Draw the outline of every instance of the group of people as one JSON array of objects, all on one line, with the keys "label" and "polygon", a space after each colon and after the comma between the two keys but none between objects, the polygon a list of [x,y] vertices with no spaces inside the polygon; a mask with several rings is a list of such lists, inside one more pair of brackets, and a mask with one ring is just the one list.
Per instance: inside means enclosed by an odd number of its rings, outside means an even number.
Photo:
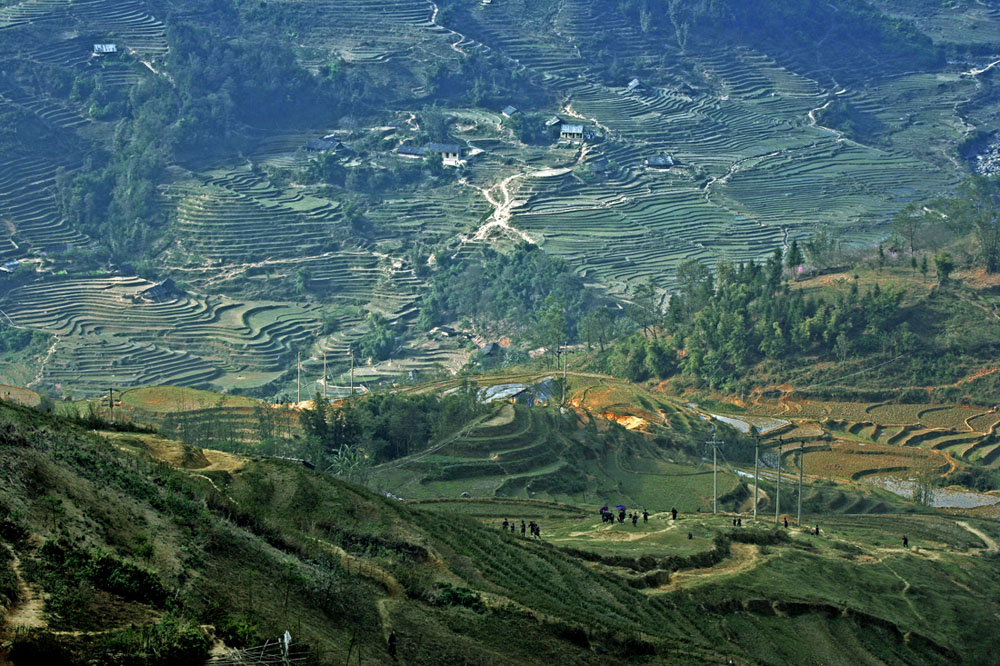
[{"label": "group of people", "polygon": [[[627,519],[631,521],[633,526],[637,526],[640,515],[644,523],[648,523],[649,514],[648,510],[643,509],[641,513],[637,511],[635,512],[628,512]],[[602,519],[602,523],[609,523],[614,524],[616,520],[616,514],[610,510],[605,506],[600,509],[600,514]],[[623,523],[626,521],[626,508],[619,506],[617,516],[617,523]],[[676,509],[674,509],[674,514],[676,517]]]},{"label": "group of people", "polygon": [[[526,530],[529,530],[532,537],[540,539],[540,526],[532,520],[527,525],[523,519],[520,522],[520,533],[522,537],[526,536]],[[502,524],[502,529],[505,533],[508,529],[512,533],[516,533],[517,527],[516,521],[509,521],[506,517]]]}]

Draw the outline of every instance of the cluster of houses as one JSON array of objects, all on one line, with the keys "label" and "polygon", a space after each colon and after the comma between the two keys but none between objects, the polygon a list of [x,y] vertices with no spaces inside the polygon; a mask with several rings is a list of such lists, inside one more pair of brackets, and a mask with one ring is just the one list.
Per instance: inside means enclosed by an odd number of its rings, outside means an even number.
[{"label": "cluster of houses", "polygon": [[[458,166],[462,164],[463,148],[460,144],[431,142],[424,145],[403,144],[395,148],[397,157],[419,160],[432,155],[440,155],[443,164],[450,166]],[[558,139],[562,141],[576,142],[593,141],[599,137],[593,128],[580,123],[566,122],[558,115],[553,115],[544,122],[545,127],[555,136],[555,128],[558,127]],[[310,153],[331,153],[344,157],[354,156],[355,152],[332,133],[321,138],[310,139],[305,145],[305,150]],[[644,167],[653,170],[667,170],[677,165],[676,159],[669,155],[661,154],[644,158]],[[604,174],[610,171],[610,162],[602,157],[589,163],[589,170],[595,174]],[[512,118],[521,111],[512,105],[507,105],[499,112],[504,118]],[[637,79],[633,79],[627,86],[629,93],[644,90],[643,84]]]}]

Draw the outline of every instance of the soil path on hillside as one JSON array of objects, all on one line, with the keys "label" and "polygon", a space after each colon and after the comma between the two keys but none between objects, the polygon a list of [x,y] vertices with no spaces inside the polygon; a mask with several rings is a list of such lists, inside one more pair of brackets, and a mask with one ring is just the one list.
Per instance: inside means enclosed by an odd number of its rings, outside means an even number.
[{"label": "soil path on hillside", "polygon": [[668,592],[716,581],[720,578],[727,577],[750,570],[765,560],[757,546],[748,544],[732,543],[730,556],[717,565],[709,568],[686,570],[671,573],[668,585],[650,589],[652,593]]},{"label": "soil path on hillside", "polygon": [[971,526],[971,525],[964,521],[956,521],[956,523],[982,540],[986,546],[986,552],[998,552],[999,548],[997,542],[991,537],[980,530]]},{"label": "soil path on hillside", "polygon": [[47,622],[43,619],[44,603],[44,597],[40,588],[35,585],[30,585],[26,583],[22,573],[20,560],[12,548],[7,547],[12,557],[11,565],[18,582],[18,600],[6,615],[5,620],[6,628],[12,630],[23,628],[35,629],[47,627]]}]

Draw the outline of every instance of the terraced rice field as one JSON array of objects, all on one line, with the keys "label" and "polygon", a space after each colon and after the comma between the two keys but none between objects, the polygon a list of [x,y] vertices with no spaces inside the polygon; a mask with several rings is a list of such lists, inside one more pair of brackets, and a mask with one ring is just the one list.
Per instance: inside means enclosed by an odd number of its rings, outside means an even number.
[{"label": "terraced rice field", "polygon": [[[8,295],[1,305],[14,324],[57,335],[32,384],[56,391],[93,391],[110,381],[126,386],[157,382],[288,392],[292,349],[304,349],[304,369],[316,389],[324,355],[335,360],[332,374],[337,390],[346,385],[347,348],[365,332],[364,312],[377,311],[406,329],[424,286],[403,257],[416,244],[464,257],[486,243],[502,246],[523,235],[568,261],[587,282],[625,296],[639,280],[670,288],[678,264],[691,259],[707,263],[761,259],[793,238],[805,238],[818,228],[843,230],[853,242],[877,237],[892,214],[906,203],[946,192],[958,180],[950,157],[962,120],[957,109],[978,89],[976,80],[958,72],[912,73],[847,90],[831,84],[824,72],[793,71],[781,63],[803,62],[798,53],[770,56],[745,50],[691,53],[670,37],[645,35],[605,3],[563,0],[553,6],[521,0],[465,4],[442,12],[429,0],[277,0],[302,30],[294,37],[295,54],[314,73],[339,58],[380,86],[389,79],[398,90],[386,107],[397,128],[381,128],[409,141],[429,92],[428,62],[454,67],[468,55],[496,55],[521,77],[546,89],[547,109],[512,98],[528,111],[579,121],[601,135],[591,142],[530,146],[514,140],[495,108],[447,108],[455,139],[478,151],[458,179],[381,192],[365,204],[370,231],[361,239],[344,217],[341,196],[315,188],[273,183],[261,168],[300,169],[309,163],[303,143],[333,128],[240,129],[256,143],[237,157],[201,165],[172,165],[160,204],[170,211],[172,244],[155,259],[158,268],[187,284],[191,295],[163,304],[124,303],[138,287],[96,279],[29,285]],[[141,0],[27,0],[0,8],[0,38],[50,26],[75,26],[46,40],[0,40],[0,57],[27,67],[56,66],[71,74],[95,74],[108,88],[125,88],[157,72],[168,48],[161,6]],[[0,261],[91,243],[61,217],[54,193],[56,171],[80,169],[85,156],[27,147],[0,155]],[[64,146],[75,136],[110,137],[114,128],[67,101],[14,89],[0,91],[0,107],[29,113]],[[358,368],[361,384],[453,371],[463,363],[461,350],[419,338],[406,340],[387,363]],[[320,336],[315,307],[253,302],[272,280],[291,281],[300,270],[309,275],[311,297],[339,315],[335,334]],[[817,114],[838,99],[872,115],[892,132],[871,146],[820,125]],[[988,27],[1000,19],[986,5],[949,13],[922,6],[909,17],[946,40],[971,18]],[[631,92],[593,66],[595,25],[625,70],[641,72],[644,88]],[[142,60],[130,64],[90,56],[95,36]],[[385,172],[398,157],[366,148],[348,167],[364,166]],[[782,405],[782,416],[819,419],[832,415],[824,406],[801,402]],[[930,412],[925,426],[959,428],[961,413]],[[675,156],[679,165],[666,171],[646,169],[643,159],[660,153]],[[474,238],[477,227],[493,214],[514,229]],[[482,194],[505,189],[511,205],[498,211]],[[616,166],[606,175],[581,178],[602,157]],[[879,420],[874,415],[842,414],[853,421]]]},{"label": "terraced rice field", "polygon": [[57,337],[32,384],[51,386],[56,384],[86,390],[106,388],[110,382],[118,387],[165,383],[206,386],[225,373],[239,379],[242,373],[259,373],[272,379],[289,369],[289,349],[315,339],[318,323],[314,308],[272,303],[239,304],[224,297],[207,297],[181,294],[158,301],[144,300],[139,293],[153,285],[139,278],[108,277],[54,280],[26,285],[8,292],[0,302],[4,321],[12,326],[43,331]]}]

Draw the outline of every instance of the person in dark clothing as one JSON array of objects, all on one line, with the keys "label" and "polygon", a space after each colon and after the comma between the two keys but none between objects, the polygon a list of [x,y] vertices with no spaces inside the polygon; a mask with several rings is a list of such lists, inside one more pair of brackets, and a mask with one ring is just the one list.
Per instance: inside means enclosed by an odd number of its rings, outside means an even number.
[{"label": "person in dark clothing", "polygon": [[619,523],[624,523],[626,512],[623,508],[619,512]]},{"label": "person in dark clothing", "polygon": [[649,522],[648,521],[648,512],[645,508],[642,513],[643,519],[644,524]]},{"label": "person in dark clothing", "polygon": [[742,518],[738,518],[737,521],[737,527],[742,527]]},{"label": "person in dark clothing", "polygon": [[638,513],[634,513],[632,516],[632,522],[634,528],[637,524],[638,518]]},{"label": "person in dark clothing", "polygon": [[820,533],[820,529],[818,525],[816,525],[814,533],[815,535],[819,535]]},{"label": "person in dark clothing", "polygon": [[676,522],[677,516],[677,512],[676,508],[672,508],[671,510],[672,516],[672,520],[675,520]]},{"label": "person in dark clothing", "polygon": [[502,527],[503,531],[507,531],[509,525],[509,521],[505,518],[502,524]]},{"label": "person in dark clothing", "polygon": [[734,517],[732,520],[732,526],[735,527],[736,527],[737,523],[737,519]]},{"label": "person in dark clothing", "polygon": [[540,525],[536,524],[534,528],[534,537],[538,539],[540,539]]},{"label": "person in dark clothing", "polygon": [[393,661],[397,661],[397,638],[396,633],[393,629],[390,633],[388,640],[388,649],[389,653],[393,660]]},{"label": "person in dark clothing", "polygon": [[690,540],[694,539],[693,538],[693,534],[690,532],[688,532],[687,537]]},{"label": "person in dark clothing", "polygon": [[903,542],[904,548],[908,548],[908,538],[905,534],[903,537]]},{"label": "person in dark clothing", "polygon": [[788,522],[787,517],[784,517],[783,522],[785,530],[786,529],[788,528]]}]

